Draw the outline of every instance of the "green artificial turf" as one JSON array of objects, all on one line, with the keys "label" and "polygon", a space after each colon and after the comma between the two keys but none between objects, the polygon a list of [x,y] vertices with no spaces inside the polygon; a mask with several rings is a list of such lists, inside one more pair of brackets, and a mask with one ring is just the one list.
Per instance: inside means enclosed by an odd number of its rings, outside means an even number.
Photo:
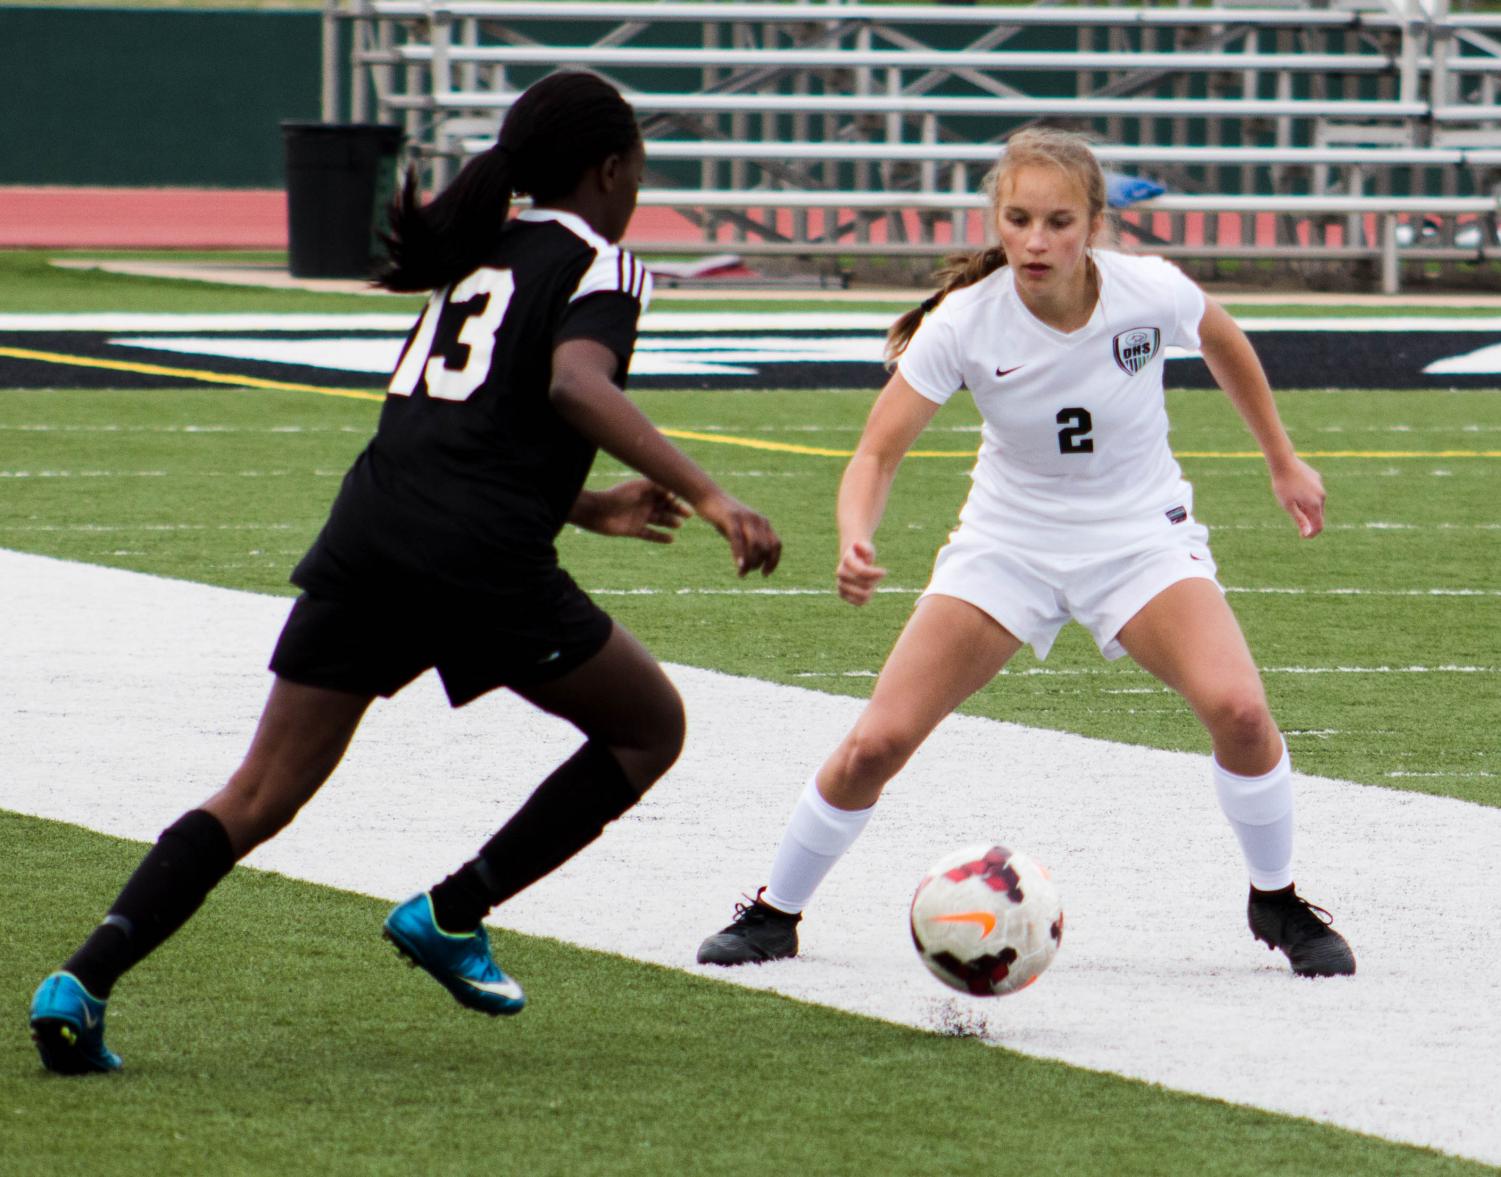
[{"label": "green artificial turf", "polygon": [[[420,296],[383,296],[269,289],[207,282],[191,279],[145,277],[54,265],[53,259],[80,260],[107,256],[93,251],[78,258],[55,251],[0,251],[0,313],[96,313],[136,308],[162,313],[415,313],[424,301]],[[265,254],[194,255],[177,255],[195,260],[262,261]],[[108,256],[167,260],[170,255],[158,252],[131,256],[117,252]]]},{"label": "green artificial turf", "polygon": [[223,882],[192,924],[121,985],[109,1007],[110,1042],[126,1061],[121,1075],[62,1078],[42,1072],[24,1035],[21,1011],[31,986],[75,943],[139,857],[139,845],[0,811],[6,870],[0,874],[0,989],[14,1018],[0,1045],[0,1171],[11,1177],[142,1174],[527,1175],[642,1177],[704,1173],[903,1177],[1004,1168],[1043,1175],[1313,1177],[1453,1175],[1493,1171],[1430,1152],[1012,1053],[963,1036],[927,1034],[538,938],[499,932],[496,948],[534,995],[520,1018],[491,1020],[460,1008],[423,974],[403,968],[376,933],[388,904],[245,869]]}]

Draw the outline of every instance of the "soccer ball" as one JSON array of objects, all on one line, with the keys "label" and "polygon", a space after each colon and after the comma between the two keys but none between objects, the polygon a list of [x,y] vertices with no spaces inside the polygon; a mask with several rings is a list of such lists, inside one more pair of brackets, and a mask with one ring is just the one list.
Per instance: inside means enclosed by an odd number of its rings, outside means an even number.
[{"label": "soccer ball", "polygon": [[979,997],[1009,994],[1031,984],[1051,963],[1062,940],[1063,916],[1056,887],[1044,869],[1026,855],[996,844],[982,843],[955,850],[934,864],[919,883],[911,905],[910,921],[912,937],[921,960],[932,973],[950,987]]}]

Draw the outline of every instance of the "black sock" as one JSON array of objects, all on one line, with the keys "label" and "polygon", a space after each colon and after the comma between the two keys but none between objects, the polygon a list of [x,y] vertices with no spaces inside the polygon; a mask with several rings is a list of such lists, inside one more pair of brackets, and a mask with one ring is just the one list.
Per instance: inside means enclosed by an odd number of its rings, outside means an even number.
[{"label": "black sock", "polygon": [[486,843],[477,856],[430,891],[437,925],[447,932],[462,933],[477,928],[487,912],[553,870],[597,838],[607,824],[629,810],[640,797],[607,747],[591,741],[544,780],[510,821]]},{"label": "black sock", "polygon": [[228,834],[218,819],[204,810],[191,810],[166,829],[127,882],[107,916],[64,966],[93,996],[104,1000],[120,977],[178,930],[196,911],[213,887],[228,873],[236,861]]}]

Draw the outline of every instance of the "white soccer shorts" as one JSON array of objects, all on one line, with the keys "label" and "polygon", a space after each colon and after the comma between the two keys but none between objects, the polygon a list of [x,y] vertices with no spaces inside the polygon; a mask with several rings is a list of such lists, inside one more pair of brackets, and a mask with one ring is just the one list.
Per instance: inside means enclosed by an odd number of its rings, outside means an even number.
[{"label": "white soccer shorts", "polygon": [[1105,657],[1114,661],[1126,653],[1116,638],[1123,626],[1161,591],[1182,580],[1201,577],[1218,585],[1216,566],[1208,546],[1208,530],[1190,518],[1150,537],[1118,548],[1069,552],[1028,550],[961,524],[938,554],[931,580],[923,594],[952,596],[976,606],[1033,649],[1039,660],[1045,659],[1063,625],[1073,618],[1086,628]]}]

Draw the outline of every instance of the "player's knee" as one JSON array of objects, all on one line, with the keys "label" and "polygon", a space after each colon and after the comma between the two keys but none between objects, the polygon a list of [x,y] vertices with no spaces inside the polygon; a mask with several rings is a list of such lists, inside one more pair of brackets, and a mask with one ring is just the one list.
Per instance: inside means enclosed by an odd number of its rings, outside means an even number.
[{"label": "player's knee", "polygon": [[681,697],[669,684],[652,702],[648,716],[641,721],[628,748],[616,746],[614,750],[638,791],[643,792],[669,771],[680,755],[684,745],[686,733],[686,719]]},{"label": "player's knee", "polygon": [[893,728],[869,726],[857,728],[845,742],[843,771],[850,780],[867,783],[884,783],[897,773],[914,751],[916,743],[902,732]]},{"label": "player's knee", "polygon": [[684,745],[686,734],[686,715],[681,697],[675,689],[669,685],[654,707],[653,745],[662,761],[661,771],[665,773],[678,758]]},{"label": "player's knee", "polygon": [[685,726],[680,712],[675,723],[663,727],[657,738],[646,751],[647,766],[650,776],[647,785],[653,783],[668,772],[678,759],[684,746]]},{"label": "player's knee", "polygon": [[1217,742],[1249,749],[1257,748],[1265,744],[1274,725],[1261,689],[1248,687],[1226,691],[1215,699],[1206,717],[1210,729]]}]

